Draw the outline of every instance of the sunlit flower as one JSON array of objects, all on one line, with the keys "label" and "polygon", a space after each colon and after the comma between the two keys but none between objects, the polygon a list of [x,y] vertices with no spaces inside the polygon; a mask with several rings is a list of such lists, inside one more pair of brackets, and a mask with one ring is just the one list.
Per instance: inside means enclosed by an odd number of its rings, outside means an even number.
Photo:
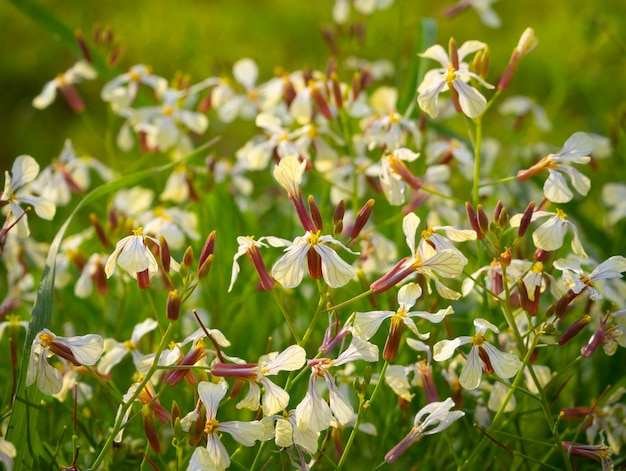
[{"label": "sunlit flower", "polygon": [[421,180],[413,175],[404,162],[411,162],[415,160],[419,157],[419,153],[412,152],[409,148],[398,148],[392,152],[386,151],[383,155],[380,162],[380,172],[379,176],[382,189],[390,204],[397,206],[403,204],[405,200],[406,184],[417,190],[421,188]]},{"label": "sunlit flower", "polygon": [[19,237],[27,237],[30,233],[27,220],[27,216],[21,206],[24,204],[32,206],[39,217],[50,221],[54,216],[57,208],[53,202],[43,197],[32,194],[28,184],[34,181],[38,174],[40,169],[39,165],[33,157],[26,155],[20,155],[14,162],[11,169],[11,173],[5,170],[5,183],[3,191],[0,197],[0,207],[8,205],[15,221],[17,221],[17,231]]},{"label": "sunlit flower", "polygon": [[273,415],[285,409],[289,402],[289,394],[283,389],[271,381],[268,377],[275,375],[282,371],[294,371],[302,367],[306,360],[306,351],[298,345],[293,345],[281,352],[273,352],[260,358],[258,363],[248,364],[237,364],[215,363],[211,369],[211,374],[215,376],[236,378],[246,380],[249,384],[248,394],[237,404],[237,408],[244,408],[254,411],[258,410],[260,405],[261,389],[259,385],[262,385],[265,391],[262,402],[264,416]]},{"label": "sunlit flower", "polygon": [[597,281],[605,279],[622,278],[622,274],[626,269],[626,258],[619,256],[613,256],[598,265],[594,270],[589,273],[582,269],[580,260],[574,259],[558,259],[553,263],[554,267],[563,272],[562,277],[568,288],[576,295],[580,294],[583,290],[588,289],[590,298],[594,301],[602,299],[602,295],[595,285]]},{"label": "sunlit flower", "polygon": [[567,176],[575,190],[582,196],[586,196],[590,188],[590,180],[571,165],[588,163],[591,159],[590,155],[593,150],[593,141],[586,133],[578,132],[570,137],[559,152],[545,157],[528,169],[518,171],[517,180],[523,182],[546,170],[550,173],[543,187],[545,197],[555,203],[563,203],[568,202],[575,196],[568,186],[565,177]]},{"label": "sunlit flower", "polygon": [[94,365],[101,356],[103,349],[103,340],[101,336],[94,334],[90,334],[82,336],[66,337],[57,336],[48,329],[44,329],[35,336],[32,344],[27,373],[26,386],[32,385],[36,380],[38,388],[45,394],[51,395],[56,394],[62,389],[62,377],[59,371],[48,363],[48,358],[54,354],[71,362],[75,365]]},{"label": "sunlit flower", "polygon": [[250,422],[233,421],[221,422],[216,417],[219,404],[227,392],[226,382],[222,381],[216,384],[204,381],[198,384],[198,393],[200,400],[206,408],[206,423],[203,429],[207,436],[207,442],[206,449],[197,447],[192,458],[193,467],[190,462],[189,470],[208,469],[222,470],[229,467],[231,462],[229,454],[219,437],[223,433],[228,433],[240,444],[246,446],[254,446],[255,442],[263,437],[265,433],[263,425],[257,420]]},{"label": "sunlit flower", "polygon": [[[347,349],[334,360],[326,358],[319,358],[309,361],[311,372],[307,392],[304,398],[297,407],[295,412],[297,427],[301,430],[310,430],[314,432],[319,432],[329,427],[334,416],[340,425],[345,425],[356,415],[350,402],[338,388],[333,377],[328,370],[333,367],[343,365],[358,360],[364,360],[370,362],[378,361],[378,346],[354,337]],[[329,402],[323,399],[317,387],[318,378],[323,378],[328,386],[329,394]]]},{"label": "sunlit flower", "polygon": [[297,427],[296,423],[295,410],[290,410],[287,417],[277,417],[274,432],[276,445],[283,448],[290,447],[300,448],[310,454],[314,454],[318,448],[318,443],[320,432],[315,432],[311,430],[302,430]]},{"label": "sunlit flower", "polygon": [[112,276],[115,270],[118,265],[126,271],[132,278],[138,280],[140,288],[147,288],[150,284],[150,276],[158,271],[158,264],[153,252],[146,246],[146,239],[150,240],[157,245],[159,245],[158,240],[148,236],[144,236],[141,228],[133,231],[133,235],[125,237],[117,243],[114,251],[109,257],[105,266],[105,272],[108,279]]},{"label": "sunlit flower", "polygon": [[456,57],[449,57],[441,45],[432,46],[419,56],[434,60],[441,64],[443,68],[433,69],[427,73],[418,88],[418,101],[420,108],[434,118],[439,114],[440,108],[438,102],[439,94],[444,91],[453,90],[453,102],[458,95],[458,105],[461,111],[469,117],[474,118],[482,114],[486,107],[487,101],[484,96],[473,87],[467,83],[471,79],[475,79],[487,89],[495,88],[486,82],[477,74],[469,71],[466,63],[461,62],[467,55],[486,48],[486,44],[478,41],[467,41],[457,50],[455,45],[450,48],[456,52]]},{"label": "sunlit flower", "polygon": [[428,279],[434,281],[436,289],[440,295],[448,299],[458,299],[459,295],[444,285],[438,280],[438,275],[447,278],[453,278],[461,274],[467,259],[463,256],[459,256],[460,251],[447,249],[438,250],[427,243],[420,242],[416,248],[415,239],[420,220],[414,213],[408,213],[403,220],[403,230],[407,244],[412,255],[401,260],[385,275],[371,284],[370,288],[377,293],[385,291],[398,283],[408,276],[414,273],[421,273]]},{"label": "sunlit flower", "polygon": [[447,398],[445,401],[429,403],[420,410],[414,418],[413,427],[407,436],[403,439],[384,456],[387,463],[393,463],[411,446],[425,436],[440,432],[447,428],[453,423],[465,415],[463,411],[450,411],[455,404],[451,398]]},{"label": "sunlit flower", "polygon": [[123,342],[118,342],[110,338],[105,339],[104,344],[104,353],[98,365],[98,371],[104,375],[108,374],[114,366],[121,362],[126,355],[130,353],[136,366],[144,355],[138,349],[138,344],[143,336],[157,328],[158,324],[156,320],[149,318],[134,326],[130,339]]},{"label": "sunlit flower", "polygon": [[183,249],[187,240],[198,240],[200,237],[197,231],[198,219],[196,213],[190,211],[186,211],[176,207],[165,208],[160,206],[152,210],[142,214],[138,219],[138,223],[142,225],[144,232],[157,238],[162,235],[167,241],[168,245],[171,249]]},{"label": "sunlit flower", "polygon": [[323,278],[330,287],[335,288],[343,286],[353,279],[355,272],[354,268],[343,260],[339,256],[329,245],[333,244],[352,254],[359,255],[352,251],[340,242],[329,235],[321,235],[320,231],[307,231],[304,236],[299,236],[285,249],[285,253],[274,265],[271,272],[273,277],[286,288],[292,288],[299,285],[304,275],[305,258],[308,262],[309,270],[312,277],[316,279]]},{"label": "sunlit flower", "polygon": [[447,164],[450,159],[454,159],[460,163],[462,171],[466,174],[471,174],[470,169],[473,169],[474,159],[473,155],[464,142],[455,139],[447,140],[436,140],[428,143],[425,150],[427,158],[426,162],[429,166],[436,163]]},{"label": "sunlit flower", "polygon": [[[239,247],[233,258],[233,263],[231,275],[231,280],[228,291],[231,291],[240,271],[238,260],[242,255],[246,254],[255,267],[260,278],[261,283],[264,289],[269,290],[273,287],[274,281],[271,277],[266,268],[258,248],[270,245],[273,247],[284,247],[290,244],[290,241],[284,240],[273,236],[261,237],[257,240],[250,236],[238,236],[237,240]],[[263,240],[267,240],[268,244],[263,243]]]},{"label": "sunlit flower", "polygon": [[425,319],[433,323],[439,323],[447,316],[454,312],[451,306],[446,309],[442,309],[435,313],[420,311],[409,311],[422,293],[420,286],[414,283],[409,283],[400,288],[398,295],[398,301],[399,307],[397,311],[382,311],[356,312],[352,331],[355,336],[368,341],[376,332],[385,319],[391,318],[391,323],[383,354],[385,360],[394,361],[405,325],[416,335],[422,339],[427,339],[430,333],[421,334],[417,328],[413,319],[414,317]]},{"label": "sunlit flower", "polygon": [[107,255],[99,253],[92,253],[89,257],[81,269],[81,273],[74,287],[74,292],[77,297],[82,298],[87,298],[92,292],[94,284],[95,283],[99,294],[104,295],[108,293],[108,288],[105,277],[104,267],[108,257]]},{"label": "sunlit flower", "polygon": [[499,28],[501,25],[501,19],[491,5],[498,0],[460,0],[457,4],[451,7],[444,12],[445,17],[452,17],[470,7],[476,11],[482,23],[491,28]]},{"label": "sunlit flower", "polygon": [[60,74],[54,79],[46,83],[41,93],[33,99],[32,105],[38,109],[43,109],[49,106],[56,98],[57,90],[61,91],[74,111],[79,112],[84,110],[85,106],[83,101],[73,85],[79,83],[85,80],[91,80],[97,78],[97,71],[89,64],[81,59],[65,72]]},{"label": "sunlit flower", "polygon": [[[557,250],[563,245],[565,233],[568,228],[571,231],[573,236],[571,244],[572,251],[576,254],[582,257],[588,257],[580,241],[577,228],[574,224],[566,219],[567,215],[561,210],[557,209],[555,213],[544,211],[536,211],[532,213],[531,221],[544,217],[550,217],[550,219],[541,225],[538,229],[534,231],[532,236],[535,246],[540,249],[547,251],[553,251]],[[518,214],[511,217],[510,222],[511,227],[519,227],[523,214]]]},{"label": "sunlit flower", "polygon": [[460,384],[466,389],[475,389],[479,386],[483,370],[489,373],[494,373],[504,380],[514,376],[523,365],[516,354],[502,352],[484,340],[484,333],[488,330],[499,333],[497,327],[483,319],[478,318],[473,321],[477,331],[475,336],[462,336],[452,340],[442,340],[433,346],[434,359],[439,362],[449,359],[457,348],[470,343],[472,347],[459,378]]}]

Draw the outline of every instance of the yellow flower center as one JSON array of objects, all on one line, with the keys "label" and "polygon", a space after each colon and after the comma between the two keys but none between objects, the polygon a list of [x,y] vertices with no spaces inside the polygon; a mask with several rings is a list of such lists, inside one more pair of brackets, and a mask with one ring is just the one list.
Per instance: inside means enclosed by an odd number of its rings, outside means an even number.
[{"label": "yellow flower center", "polygon": [[435,232],[433,228],[431,227],[429,227],[421,232],[421,237],[427,239],[431,237],[434,233]]},{"label": "yellow flower center", "polygon": [[476,335],[471,337],[470,341],[473,346],[482,346],[483,343],[485,343],[485,340],[482,332],[480,332]]},{"label": "yellow flower center", "polygon": [[41,345],[45,348],[49,347],[52,343],[54,339],[54,336],[50,334],[46,333],[40,333],[39,336],[39,340]]},{"label": "yellow flower center", "polygon": [[172,107],[168,106],[164,106],[162,111],[165,116],[170,116],[172,115],[174,111]]},{"label": "yellow flower center", "polygon": [[314,246],[318,244],[318,241],[321,235],[321,231],[319,229],[317,232],[313,233],[313,231],[309,231],[310,236],[309,240],[309,244],[312,246]]},{"label": "yellow flower center", "polygon": [[124,342],[124,346],[130,351],[132,351],[136,349],[137,347],[137,345],[133,342],[130,340],[128,340]]},{"label": "yellow flower center", "polygon": [[132,232],[135,237],[136,236],[142,236],[143,234],[143,229],[144,228],[140,227],[136,229],[133,229]]},{"label": "yellow flower center", "polygon": [[537,262],[533,265],[532,270],[535,273],[542,273],[544,268],[542,263],[541,262]]},{"label": "yellow flower center", "polygon": [[456,77],[456,71],[452,65],[450,65],[449,67],[448,65],[446,76],[445,78],[448,83],[451,83]]},{"label": "yellow flower center", "polygon": [[565,219],[567,216],[567,214],[563,211],[560,209],[556,209],[556,216],[562,219]]},{"label": "yellow flower center", "polygon": [[219,421],[217,419],[213,418],[206,422],[206,424],[204,430],[207,434],[210,434],[215,433],[219,425]]},{"label": "yellow flower center", "polygon": [[395,112],[391,112],[389,116],[390,118],[391,123],[395,123],[396,124],[401,122],[401,118],[402,119],[400,114],[394,111]]}]

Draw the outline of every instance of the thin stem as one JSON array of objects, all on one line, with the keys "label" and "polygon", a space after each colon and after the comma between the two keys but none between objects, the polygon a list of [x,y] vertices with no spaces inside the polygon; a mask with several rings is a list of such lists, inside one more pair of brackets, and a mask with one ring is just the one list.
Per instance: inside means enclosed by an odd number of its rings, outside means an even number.
[{"label": "thin stem", "polygon": [[474,119],[475,129],[474,152],[474,165],[473,188],[473,201],[474,205],[478,204],[479,198],[480,167],[481,161],[482,128],[482,123],[481,116]]},{"label": "thin stem", "polygon": [[507,183],[511,181],[515,181],[517,177],[515,176],[510,176],[503,178],[499,179],[490,181],[479,185],[479,189],[480,188]]},{"label": "thin stem", "polygon": [[113,428],[96,459],[89,469],[94,471],[98,469],[104,458],[106,453],[111,446],[116,436],[121,429],[125,413],[129,409],[148,383],[150,379],[156,371],[158,366],[158,362],[161,355],[168,343],[173,324],[171,321],[163,336],[156,353],[153,363],[143,379],[129,400],[122,405],[119,416],[115,422]]},{"label": "thin stem", "polygon": [[339,462],[335,471],[341,471],[346,461],[354,440],[363,416],[370,407],[384,379],[384,376],[389,363],[385,361],[382,368],[376,385],[368,401],[365,401],[363,397],[359,397],[359,409],[357,413],[357,418],[347,442]]},{"label": "thin stem", "polygon": [[297,333],[294,325],[290,317],[283,304],[279,298],[275,290],[271,290],[271,292],[284,317],[293,336],[297,343],[300,344],[301,342],[300,338]]},{"label": "thin stem", "polygon": [[327,298],[327,287],[317,280],[320,296],[318,304],[316,310],[312,319],[302,339],[298,344],[301,346],[304,346],[312,334],[313,330],[319,319],[322,313],[327,311],[322,309]]}]

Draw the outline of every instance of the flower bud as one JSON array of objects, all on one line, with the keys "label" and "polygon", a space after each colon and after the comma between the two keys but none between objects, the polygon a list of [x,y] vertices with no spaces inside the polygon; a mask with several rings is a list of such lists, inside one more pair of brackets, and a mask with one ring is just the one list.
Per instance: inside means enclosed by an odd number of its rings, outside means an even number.
[{"label": "flower bud", "polygon": [[319,111],[326,119],[330,120],[333,118],[333,114],[326,99],[323,95],[320,89],[317,85],[311,86],[311,96]]},{"label": "flower bud", "polygon": [[89,218],[91,223],[94,227],[98,239],[104,248],[108,248],[111,244],[107,237],[103,227],[100,223],[95,213],[90,213]]},{"label": "flower bud", "polygon": [[505,267],[506,267],[510,266],[512,257],[511,255],[510,248],[506,247],[504,252],[500,255],[500,264]]},{"label": "flower bud", "polygon": [[160,445],[156,428],[153,415],[149,406],[145,405],[142,408],[142,420],[146,437],[150,446],[154,452],[158,454],[160,451]]},{"label": "flower bud", "polygon": [[354,225],[350,234],[351,239],[356,239],[371,216],[372,208],[375,203],[375,199],[369,199],[361,209],[355,219]]},{"label": "flower bud", "polygon": [[75,37],[82,54],[86,61],[91,64],[93,61],[84,37],[81,31],[76,29],[75,33]]},{"label": "flower bud", "polygon": [[204,278],[209,272],[212,263],[215,246],[215,241],[216,231],[212,231],[207,238],[199,257],[197,271],[198,280]]},{"label": "flower bud", "polygon": [[313,195],[309,195],[308,199],[309,211],[315,227],[315,229],[319,231],[323,230],[323,223],[321,214],[319,208],[315,202]]},{"label": "flower bud", "polygon": [[335,209],[333,218],[334,228],[334,234],[340,234],[343,230],[343,220],[345,212],[345,205],[344,200],[340,200]]},{"label": "flower bud", "polygon": [[180,314],[181,304],[181,299],[177,289],[173,289],[175,290],[170,291],[168,295],[166,311],[168,319],[172,321],[178,320]]},{"label": "flower bud", "polygon": [[559,339],[558,342],[559,345],[564,345],[577,335],[590,323],[591,319],[590,315],[584,315],[578,319],[571,325],[570,325]]},{"label": "flower bud", "polygon": [[170,265],[171,257],[169,247],[165,238],[161,234],[159,237],[160,254],[160,258],[163,270],[164,273],[169,273],[170,269]]},{"label": "flower bud", "polygon": [[487,216],[481,204],[478,204],[476,214],[477,212],[477,218],[478,224],[483,234],[485,234],[489,232],[489,221]]},{"label": "flower bud", "polygon": [[479,226],[478,219],[477,215],[472,206],[470,202],[466,202],[465,205],[466,211],[468,218],[470,224],[472,228],[476,233],[479,240],[484,238],[484,234]]},{"label": "flower bud", "polygon": [[518,230],[518,237],[523,237],[527,230],[531,222],[535,203],[534,201],[531,201],[525,210],[522,216]]}]

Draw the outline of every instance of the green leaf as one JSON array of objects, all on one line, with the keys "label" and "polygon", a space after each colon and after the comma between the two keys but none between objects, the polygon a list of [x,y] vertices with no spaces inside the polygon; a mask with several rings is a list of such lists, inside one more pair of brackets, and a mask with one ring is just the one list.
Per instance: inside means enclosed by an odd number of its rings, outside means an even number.
[{"label": "green leaf", "polygon": [[124,187],[130,186],[170,169],[204,153],[206,149],[215,143],[220,138],[215,138],[180,160],[131,174],[97,187],[80,201],[58,231],[51,244],[33,310],[25,342],[18,385],[13,408],[7,431],[6,438],[17,446],[18,455],[14,467],[14,471],[37,469],[42,469],[37,465],[47,461],[38,433],[37,426],[42,394],[35,385],[26,388],[25,382],[32,343],[37,333],[51,325],[53,309],[53,301],[56,258],[67,228],[79,210],[98,199]]}]

